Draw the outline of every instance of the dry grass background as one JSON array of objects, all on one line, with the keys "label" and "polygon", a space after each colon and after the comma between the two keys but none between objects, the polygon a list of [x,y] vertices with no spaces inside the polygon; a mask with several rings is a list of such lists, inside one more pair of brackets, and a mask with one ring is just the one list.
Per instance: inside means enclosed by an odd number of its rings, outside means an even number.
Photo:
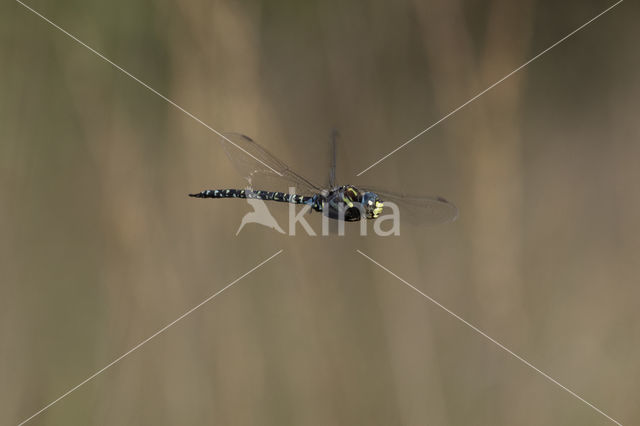
[{"label": "dry grass background", "polygon": [[[370,425],[565,425],[604,424],[605,419],[354,253],[364,251],[626,425],[640,423],[640,325],[638,276],[640,196],[638,102],[640,98],[637,8],[630,0],[357,180],[356,173],[608,6],[604,1],[413,0],[360,2],[228,1],[33,1],[29,4],[215,128],[249,133],[297,170],[320,182],[326,178],[328,133],[333,126],[342,132],[337,179],[447,196],[461,208],[458,222],[434,228],[405,226],[399,238],[283,236],[255,225],[234,236],[247,204],[187,199],[186,192],[241,184],[213,134],[12,1],[0,5],[0,192],[0,423],[14,425],[282,247],[283,254],[32,421],[33,425],[97,424]],[[275,215],[284,224],[286,208]]]}]

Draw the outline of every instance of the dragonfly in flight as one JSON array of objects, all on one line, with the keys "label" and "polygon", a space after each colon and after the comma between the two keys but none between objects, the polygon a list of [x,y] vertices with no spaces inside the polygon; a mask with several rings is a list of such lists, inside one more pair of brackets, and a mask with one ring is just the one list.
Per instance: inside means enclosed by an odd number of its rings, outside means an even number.
[{"label": "dragonfly in flight", "polygon": [[[328,187],[324,188],[297,173],[255,141],[246,135],[237,133],[224,133],[226,140],[220,139],[227,155],[240,174],[248,180],[249,186],[245,189],[221,189],[205,190],[188,196],[199,198],[229,198],[252,199],[306,205],[312,209],[334,219],[352,222],[379,217],[383,210],[385,201],[394,202],[399,208],[401,214],[408,213],[419,222],[434,224],[454,221],[458,215],[458,209],[454,204],[441,197],[423,196],[414,196],[366,187],[357,187],[353,185],[336,185],[336,143],[337,133],[333,131],[331,141],[331,159]],[[276,180],[294,187],[300,194],[254,189],[259,181],[265,178],[269,181]]]}]

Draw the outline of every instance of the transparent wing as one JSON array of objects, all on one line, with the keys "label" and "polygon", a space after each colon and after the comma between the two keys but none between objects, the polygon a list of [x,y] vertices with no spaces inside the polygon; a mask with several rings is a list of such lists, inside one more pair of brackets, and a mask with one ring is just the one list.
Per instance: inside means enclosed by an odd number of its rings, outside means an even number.
[{"label": "transparent wing", "polygon": [[333,189],[336,185],[336,162],[337,138],[339,135],[337,130],[333,129],[331,133],[330,154],[331,162],[330,166],[329,185],[329,189]]},{"label": "transparent wing", "polygon": [[384,189],[372,188],[368,187],[361,190],[375,192],[383,202],[390,201],[398,205],[400,213],[401,220],[407,219],[410,222],[419,223],[436,224],[456,221],[458,214],[458,208],[451,202],[441,197],[431,196],[410,195],[388,191]]},{"label": "transparent wing", "polygon": [[286,192],[289,186],[295,186],[298,193],[319,193],[322,189],[317,185],[293,171],[284,163],[248,136],[238,133],[224,133],[224,138],[219,138],[228,157],[238,172],[247,180],[249,188],[272,191],[282,190]]}]

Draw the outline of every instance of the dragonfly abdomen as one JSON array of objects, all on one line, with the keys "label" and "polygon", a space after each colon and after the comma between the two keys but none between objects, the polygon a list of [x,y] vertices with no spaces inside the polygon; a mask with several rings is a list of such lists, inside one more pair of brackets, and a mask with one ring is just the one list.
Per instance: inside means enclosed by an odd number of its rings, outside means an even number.
[{"label": "dragonfly abdomen", "polygon": [[290,203],[295,204],[305,204],[314,205],[314,196],[305,196],[276,191],[271,191],[236,189],[222,189],[220,190],[207,190],[194,194],[189,194],[189,196],[199,198],[243,198],[258,199],[268,201],[273,201]]}]

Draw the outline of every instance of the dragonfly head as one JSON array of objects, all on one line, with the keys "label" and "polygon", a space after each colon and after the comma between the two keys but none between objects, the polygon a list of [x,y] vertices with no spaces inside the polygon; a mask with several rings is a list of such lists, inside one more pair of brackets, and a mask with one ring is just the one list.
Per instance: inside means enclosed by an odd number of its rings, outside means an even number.
[{"label": "dragonfly head", "polygon": [[373,192],[363,192],[362,195],[361,203],[365,211],[367,219],[373,219],[377,218],[382,211],[383,207],[383,202],[379,199],[378,195]]}]

